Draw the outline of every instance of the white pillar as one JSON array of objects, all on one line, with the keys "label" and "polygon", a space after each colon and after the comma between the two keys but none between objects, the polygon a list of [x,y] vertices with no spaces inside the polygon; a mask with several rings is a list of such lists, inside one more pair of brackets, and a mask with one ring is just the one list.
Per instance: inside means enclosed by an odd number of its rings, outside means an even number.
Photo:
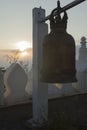
[{"label": "white pillar", "polygon": [[40,80],[40,70],[41,60],[41,56],[42,44],[44,36],[48,33],[48,27],[46,23],[41,23],[38,21],[45,17],[45,10],[40,8],[34,8],[33,11],[33,120],[34,126],[36,123],[36,126],[41,125],[43,125],[43,123],[47,122],[48,118],[48,85],[44,83],[41,83]]}]

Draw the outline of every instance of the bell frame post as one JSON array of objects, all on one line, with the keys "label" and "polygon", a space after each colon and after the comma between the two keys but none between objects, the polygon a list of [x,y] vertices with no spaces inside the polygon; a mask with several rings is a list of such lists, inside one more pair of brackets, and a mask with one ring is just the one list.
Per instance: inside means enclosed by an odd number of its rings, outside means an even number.
[{"label": "bell frame post", "polygon": [[45,17],[45,10],[40,7],[41,8],[34,8],[33,11],[33,103],[32,101],[33,105],[33,115],[32,119],[28,121],[30,123],[31,121],[31,125],[35,127],[37,127],[41,126],[47,122],[48,120],[48,85],[45,83],[40,82],[40,74],[41,58],[42,44],[44,36],[48,33],[48,26],[47,24],[43,22],[44,23],[39,22],[41,19]]}]

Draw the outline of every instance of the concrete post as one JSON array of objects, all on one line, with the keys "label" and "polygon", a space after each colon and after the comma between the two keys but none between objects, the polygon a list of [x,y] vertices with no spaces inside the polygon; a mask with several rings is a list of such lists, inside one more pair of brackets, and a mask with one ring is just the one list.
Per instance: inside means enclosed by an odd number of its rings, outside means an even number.
[{"label": "concrete post", "polygon": [[40,70],[41,60],[41,56],[42,44],[44,36],[48,33],[48,27],[46,23],[41,23],[38,21],[45,17],[45,10],[40,8],[34,8],[33,11],[33,116],[32,125],[40,126],[44,124],[46,121],[47,123],[48,117],[48,85],[44,83],[41,83],[40,80]]}]

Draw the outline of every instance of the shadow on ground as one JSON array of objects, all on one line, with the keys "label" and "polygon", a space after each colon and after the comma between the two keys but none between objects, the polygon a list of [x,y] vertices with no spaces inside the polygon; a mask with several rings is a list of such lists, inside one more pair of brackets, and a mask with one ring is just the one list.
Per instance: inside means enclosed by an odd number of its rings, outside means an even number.
[{"label": "shadow on ground", "polygon": [[[40,129],[57,130],[87,130],[87,94],[79,94],[81,95],[76,95],[68,97],[64,97],[55,99],[49,100],[48,117],[48,121],[47,125]],[[31,130],[31,128],[28,128],[26,125],[27,120],[31,119],[32,117],[32,103],[25,103],[27,104],[22,104],[8,107],[0,108],[0,130]],[[40,128],[37,128],[37,130],[39,129]]]}]

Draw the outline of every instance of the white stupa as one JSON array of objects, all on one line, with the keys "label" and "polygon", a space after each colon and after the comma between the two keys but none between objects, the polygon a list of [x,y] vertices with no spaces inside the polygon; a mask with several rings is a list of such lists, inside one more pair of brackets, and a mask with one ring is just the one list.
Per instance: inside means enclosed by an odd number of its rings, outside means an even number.
[{"label": "white stupa", "polygon": [[81,46],[79,50],[79,57],[77,63],[77,71],[84,71],[87,67],[87,49],[86,45],[87,41],[86,42],[86,37],[83,36],[81,39],[81,43],[80,41],[81,45]]},{"label": "white stupa", "polygon": [[20,103],[27,100],[28,96],[28,95],[25,90],[27,83],[28,79],[27,75],[22,67],[17,63],[13,63],[7,70],[5,73],[4,78],[4,82],[7,89],[8,87],[9,92],[6,98],[6,103],[11,105],[12,104]]}]

